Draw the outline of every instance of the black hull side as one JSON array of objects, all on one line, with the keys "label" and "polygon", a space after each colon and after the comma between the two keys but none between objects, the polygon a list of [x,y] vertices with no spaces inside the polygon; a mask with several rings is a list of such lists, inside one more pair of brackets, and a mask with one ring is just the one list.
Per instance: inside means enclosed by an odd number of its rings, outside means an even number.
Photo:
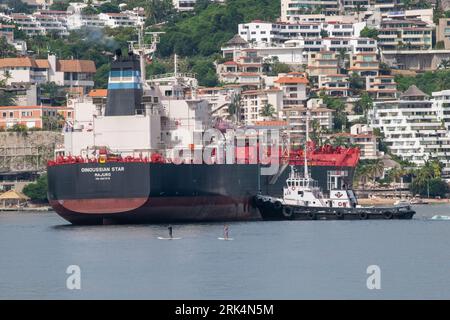
[{"label": "black hull side", "polygon": [[[74,224],[141,223],[220,221],[261,220],[261,215],[254,203],[254,198],[259,192],[276,196],[281,193],[289,172],[288,167],[275,182],[268,176],[260,176],[260,165],[180,165],[136,162],[122,163],[109,162],[105,164],[91,163],[81,163],[52,166],[48,166],[49,201],[55,211],[65,219]],[[327,170],[336,170],[336,167],[311,167],[311,175],[325,186]],[[353,168],[338,168],[348,170],[351,176],[353,173]]]},{"label": "black hull side", "polygon": [[136,163],[108,163],[103,165],[93,164],[74,164],[48,167],[49,199],[50,203],[57,213],[70,222],[76,224],[131,223],[147,223],[170,222],[249,220],[260,219],[259,211],[252,203],[253,197],[258,193],[259,187],[258,177],[260,169],[259,165],[187,165]]}]

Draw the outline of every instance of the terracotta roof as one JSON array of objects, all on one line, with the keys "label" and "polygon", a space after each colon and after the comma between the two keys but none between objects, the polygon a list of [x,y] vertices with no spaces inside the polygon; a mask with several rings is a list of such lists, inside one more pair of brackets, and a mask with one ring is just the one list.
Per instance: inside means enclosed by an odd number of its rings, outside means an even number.
[{"label": "terracotta roof", "polygon": [[108,90],[106,89],[92,89],[88,94],[89,97],[106,97],[107,95]]},{"label": "terracotta roof", "polygon": [[39,68],[44,68],[49,69],[50,67],[48,60],[44,59],[36,59],[35,62],[36,62],[36,66]]},{"label": "terracotta roof", "polygon": [[76,72],[81,73],[79,72],[90,73],[94,73],[96,72],[96,68],[94,62],[90,60],[59,60],[57,61],[57,65],[56,67],[57,71],[68,72]]},{"label": "terracotta roof", "polygon": [[23,57],[25,58],[8,58],[0,59],[0,68],[11,67],[35,67],[36,65],[35,60],[28,57]]},{"label": "terracotta roof", "polygon": [[306,78],[300,77],[282,77],[274,81],[277,83],[292,84],[308,84],[309,82]]}]

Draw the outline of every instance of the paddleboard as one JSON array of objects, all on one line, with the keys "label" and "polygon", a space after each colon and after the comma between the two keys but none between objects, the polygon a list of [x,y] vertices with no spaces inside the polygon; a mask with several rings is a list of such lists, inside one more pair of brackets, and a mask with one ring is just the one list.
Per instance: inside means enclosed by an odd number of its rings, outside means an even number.
[{"label": "paddleboard", "polygon": [[235,239],[232,238],[227,238],[219,237],[218,240],[230,241]]},{"label": "paddleboard", "polygon": [[431,220],[450,220],[450,216],[440,215],[436,215],[432,217]]},{"label": "paddleboard", "polygon": [[183,238],[181,238],[177,237],[179,238],[173,237],[174,238],[166,237],[168,238],[164,237],[158,237],[159,240],[178,240]]}]

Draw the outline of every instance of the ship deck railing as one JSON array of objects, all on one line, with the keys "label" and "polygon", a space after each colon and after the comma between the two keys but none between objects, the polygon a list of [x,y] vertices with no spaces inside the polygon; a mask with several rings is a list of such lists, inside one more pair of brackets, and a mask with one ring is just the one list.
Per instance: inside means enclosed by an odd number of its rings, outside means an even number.
[{"label": "ship deck railing", "polygon": [[147,79],[148,81],[160,79],[171,78],[196,78],[196,73],[167,73],[163,74],[160,74],[154,75],[147,77]]}]

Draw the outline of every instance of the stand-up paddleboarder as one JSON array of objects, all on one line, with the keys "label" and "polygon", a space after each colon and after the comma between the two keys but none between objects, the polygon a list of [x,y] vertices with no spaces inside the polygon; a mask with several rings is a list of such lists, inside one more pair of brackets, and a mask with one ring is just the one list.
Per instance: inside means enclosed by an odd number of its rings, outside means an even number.
[{"label": "stand-up paddleboarder", "polygon": [[169,226],[168,229],[169,233],[169,237],[172,238],[173,238],[173,230],[172,226]]},{"label": "stand-up paddleboarder", "polygon": [[225,239],[227,240],[229,235],[228,234],[229,230],[228,225],[225,225],[224,228],[224,239]]}]

